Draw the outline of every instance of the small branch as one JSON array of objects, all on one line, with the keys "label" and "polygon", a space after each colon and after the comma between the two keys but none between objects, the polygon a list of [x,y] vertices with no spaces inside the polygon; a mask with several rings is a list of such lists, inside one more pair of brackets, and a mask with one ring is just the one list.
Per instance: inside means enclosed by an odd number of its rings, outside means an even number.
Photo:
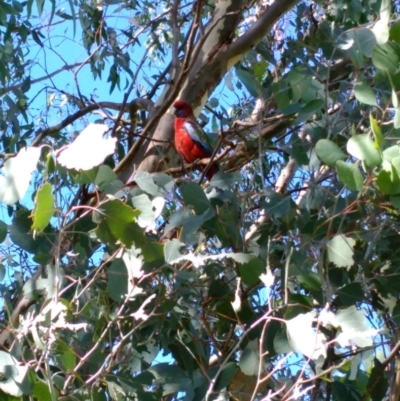
[{"label": "small branch", "polygon": [[365,391],[360,400],[361,401],[366,401],[369,399],[371,392],[372,392],[384,373],[386,368],[392,360],[398,353],[400,349],[400,340],[394,347],[388,356],[382,363],[382,364],[377,367],[374,372],[374,377],[370,377],[370,379],[367,386]]},{"label": "small branch", "polygon": [[[65,65],[62,67],[56,70],[51,73],[31,81],[31,85],[38,83],[51,78],[64,71],[72,70],[74,68],[78,67],[83,63],[74,63],[76,64],[69,65]],[[22,83],[4,88],[0,91],[1,95],[3,95],[14,90],[19,88],[22,84]]]},{"label": "small branch", "polygon": [[[63,120],[58,124],[54,126],[50,127],[46,129],[40,129],[36,131],[36,136],[31,145],[32,146],[37,146],[41,143],[43,139],[52,134],[58,132],[74,122],[80,118],[91,112],[102,108],[106,108],[114,110],[121,110],[122,106],[120,103],[106,102],[100,102],[96,104],[90,104],[74,113]],[[125,111],[127,111],[128,106],[125,106]]]},{"label": "small branch", "polygon": [[218,152],[227,134],[222,131],[221,132],[222,132],[218,143],[214,149],[209,161],[209,162],[203,170],[199,180],[199,185],[201,184],[206,174],[213,163],[217,152]]}]

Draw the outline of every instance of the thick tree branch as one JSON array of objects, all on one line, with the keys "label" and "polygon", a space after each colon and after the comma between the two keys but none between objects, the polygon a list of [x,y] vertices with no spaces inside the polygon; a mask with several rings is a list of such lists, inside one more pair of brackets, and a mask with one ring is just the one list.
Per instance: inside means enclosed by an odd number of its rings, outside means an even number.
[{"label": "thick tree branch", "polygon": [[276,1],[271,5],[267,7],[265,11],[261,14],[255,23],[242,35],[238,38],[226,49],[225,56],[231,59],[242,55],[248,51],[261,41],[266,35],[278,18],[292,8],[301,1],[297,0],[279,0],[281,1]]}]

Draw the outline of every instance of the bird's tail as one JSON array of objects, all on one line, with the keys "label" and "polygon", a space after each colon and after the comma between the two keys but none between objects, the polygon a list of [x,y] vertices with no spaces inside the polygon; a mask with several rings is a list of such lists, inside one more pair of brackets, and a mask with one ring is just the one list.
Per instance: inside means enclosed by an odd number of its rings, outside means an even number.
[{"label": "bird's tail", "polygon": [[217,163],[213,162],[215,163],[212,163],[205,175],[208,181],[210,181],[215,174],[219,171],[219,167]]}]

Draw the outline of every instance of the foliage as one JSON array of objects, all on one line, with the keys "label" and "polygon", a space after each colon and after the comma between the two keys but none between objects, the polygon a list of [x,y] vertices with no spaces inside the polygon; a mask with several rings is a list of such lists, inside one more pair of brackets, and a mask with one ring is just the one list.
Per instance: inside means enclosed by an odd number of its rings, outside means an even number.
[{"label": "foliage", "polygon": [[[0,226],[2,317],[0,340],[0,398],[6,400],[293,400],[397,400],[400,393],[397,331],[400,323],[399,281],[400,135],[400,29],[398,5],[387,0],[277,1],[129,1],[91,2],[70,0],[66,2],[25,1],[0,3],[1,158],[0,197],[3,212]],[[184,166],[174,150],[172,104],[178,97],[190,102],[217,149],[215,157],[222,169],[207,183],[197,168],[211,159]],[[84,52],[74,63],[71,49]],[[120,102],[104,99],[111,94]]]}]

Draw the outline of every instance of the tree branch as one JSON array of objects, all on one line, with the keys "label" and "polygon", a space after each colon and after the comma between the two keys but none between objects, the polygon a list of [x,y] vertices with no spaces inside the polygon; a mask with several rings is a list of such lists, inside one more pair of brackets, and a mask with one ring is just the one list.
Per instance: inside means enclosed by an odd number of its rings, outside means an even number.
[{"label": "tree branch", "polygon": [[371,393],[381,378],[386,368],[391,361],[397,354],[400,349],[400,340],[394,347],[386,359],[375,369],[373,378],[372,376],[371,376],[365,391],[360,400],[361,401],[366,401],[368,400]]},{"label": "tree branch", "polygon": [[256,45],[264,38],[275,22],[280,16],[292,8],[301,1],[297,0],[281,0],[279,1],[275,1],[272,5],[268,6],[264,12],[259,17],[255,23],[242,35],[229,45],[224,55],[230,59],[232,59],[245,53]]},{"label": "tree branch", "polygon": [[[50,127],[46,129],[40,129],[36,131],[36,136],[31,145],[32,146],[38,146],[42,141],[46,137],[61,130],[87,114],[95,110],[106,108],[119,111],[124,106],[120,103],[106,102],[100,102],[98,103],[92,103],[85,107],[70,115],[63,120],[58,124],[54,126]],[[129,105],[125,105],[124,110],[126,113],[129,109]]]}]

